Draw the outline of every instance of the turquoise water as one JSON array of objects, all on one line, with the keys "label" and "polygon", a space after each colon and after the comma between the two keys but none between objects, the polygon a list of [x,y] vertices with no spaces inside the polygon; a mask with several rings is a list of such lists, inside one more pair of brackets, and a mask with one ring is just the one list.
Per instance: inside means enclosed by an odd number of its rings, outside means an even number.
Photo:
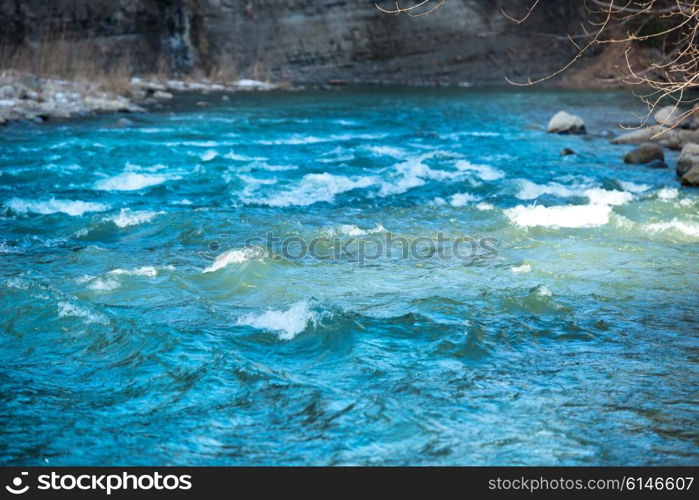
[{"label": "turquoise water", "polygon": [[[114,117],[38,126],[21,124],[0,130],[0,295],[0,465],[135,464],[497,464],[520,465],[698,464],[699,438],[697,427],[699,255],[699,192],[679,187],[673,171],[625,165],[619,159],[628,148],[607,144],[619,122],[631,122],[642,106],[628,94],[457,90],[348,89],[340,92],[240,94],[225,102],[215,95],[180,100],[175,111],[132,116],[133,125],[119,128]],[[559,108],[579,114],[587,121],[589,136],[550,136],[540,129]],[[415,243],[415,252],[375,252],[388,236]],[[451,255],[456,238],[468,238],[461,254]],[[563,147],[574,148],[578,155],[560,157]],[[314,241],[315,255],[301,251]],[[193,105],[205,98],[211,107]]]}]

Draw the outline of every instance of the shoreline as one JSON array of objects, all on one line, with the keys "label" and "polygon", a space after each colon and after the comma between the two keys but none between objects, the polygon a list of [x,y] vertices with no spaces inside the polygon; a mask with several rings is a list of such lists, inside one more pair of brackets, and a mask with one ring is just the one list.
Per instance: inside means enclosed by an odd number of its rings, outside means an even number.
[{"label": "shoreline", "polygon": [[289,89],[289,84],[279,84],[247,79],[243,79],[225,83],[205,81],[167,79],[163,81],[151,78],[133,77],[124,85],[126,88],[120,92],[106,89],[98,82],[86,79],[74,80],[44,77],[9,70],[0,74],[0,127],[7,126],[24,121],[36,123],[43,123],[57,120],[83,118],[95,115],[146,112],[153,106],[173,99],[176,94],[194,94],[227,93]]}]

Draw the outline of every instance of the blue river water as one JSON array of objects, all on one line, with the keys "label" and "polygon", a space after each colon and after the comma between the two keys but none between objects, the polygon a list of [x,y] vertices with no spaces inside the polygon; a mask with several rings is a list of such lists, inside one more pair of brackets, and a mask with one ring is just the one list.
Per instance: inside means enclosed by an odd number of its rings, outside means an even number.
[{"label": "blue river water", "polygon": [[[609,137],[644,110],[628,93],[449,89],[351,88],[326,92],[252,93],[182,97],[169,109],[131,117],[127,126],[111,116],[42,125],[16,124],[0,132],[0,465],[239,465],[442,464],[531,465],[698,464],[699,458],[698,400],[699,366],[699,191],[680,187],[673,170],[624,165],[620,158],[629,148],[609,144]],[[587,136],[546,135],[543,130],[549,117],[562,108],[585,118]],[[560,156],[566,146],[578,154]]]}]

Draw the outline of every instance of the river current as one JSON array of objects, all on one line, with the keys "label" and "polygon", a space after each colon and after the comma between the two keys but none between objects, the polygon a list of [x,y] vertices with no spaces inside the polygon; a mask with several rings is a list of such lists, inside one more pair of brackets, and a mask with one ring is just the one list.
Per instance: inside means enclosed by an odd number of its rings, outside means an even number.
[{"label": "river current", "polygon": [[[0,131],[0,465],[217,465],[440,464],[533,465],[698,464],[699,191],[678,186],[671,152],[669,170],[624,165],[620,158],[629,147],[609,145],[609,138],[644,111],[642,105],[628,93],[446,89],[350,89],[329,92],[243,93],[224,101],[217,95],[182,98],[170,110],[130,116],[127,127],[113,116],[42,125],[17,124]],[[584,117],[589,133],[585,136],[546,135],[542,128],[560,108]],[[564,147],[578,154],[560,156]]]}]

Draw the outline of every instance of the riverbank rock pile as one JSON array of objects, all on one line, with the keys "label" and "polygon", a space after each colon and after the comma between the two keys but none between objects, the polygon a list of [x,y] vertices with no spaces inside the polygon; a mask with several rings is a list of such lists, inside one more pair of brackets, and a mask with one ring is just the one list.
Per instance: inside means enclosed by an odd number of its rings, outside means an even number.
[{"label": "riverbank rock pile", "polygon": [[[683,186],[699,186],[699,107],[689,111],[683,110],[677,106],[671,105],[658,109],[653,116],[655,123],[644,127],[629,131],[610,140],[612,144],[638,146],[623,155],[623,163],[630,164],[643,165],[649,168],[668,168],[665,158],[664,148],[681,151],[677,161],[676,172]],[[560,110],[550,120],[547,127],[547,133],[569,134],[586,134],[585,124],[582,118]],[[573,152],[568,148],[563,148],[562,157]]]},{"label": "riverbank rock pile", "polygon": [[163,80],[145,79],[138,77],[133,77],[130,82],[132,87],[132,93],[134,97],[147,103],[149,99],[161,100],[173,98],[175,93],[194,92],[203,94],[248,91],[266,91],[278,89],[279,85],[261,81],[248,79],[237,80],[230,82],[190,81],[176,80]]},{"label": "riverbank rock pile", "polygon": [[66,118],[106,112],[128,112],[143,111],[141,107],[127,97],[103,90],[100,86],[93,82],[40,78],[35,76],[10,73],[0,75],[0,125],[16,120],[27,120],[39,122],[55,118]]},{"label": "riverbank rock pile", "polygon": [[642,164],[651,167],[666,167],[663,148],[674,150],[681,150],[676,166],[676,172],[684,186],[699,186],[699,112],[692,110],[688,112],[674,105],[670,105],[657,110],[653,116],[655,124],[625,133],[611,140],[611,144],[640,144],[637,148],[625,154],[623,158],[625,163]]},{"label": "riverbank rock pile", "polygon": [[277,85],[261,81],[245,79],[224,83],[172,80],[148,80],[136,77],[124,83],[123,95],[107,91],[96,82],[77,80],[65,80],[39,77],[29,74],[8,71],[0,74],[0,125],[19,120],[41,122],[53,119],[83,116],[99,113],[145,111],[144,106],[153,105],[160,101],[172,99],[175,93],[194,92],[206,94],[245,91],[265,91],[277,89]]}]

